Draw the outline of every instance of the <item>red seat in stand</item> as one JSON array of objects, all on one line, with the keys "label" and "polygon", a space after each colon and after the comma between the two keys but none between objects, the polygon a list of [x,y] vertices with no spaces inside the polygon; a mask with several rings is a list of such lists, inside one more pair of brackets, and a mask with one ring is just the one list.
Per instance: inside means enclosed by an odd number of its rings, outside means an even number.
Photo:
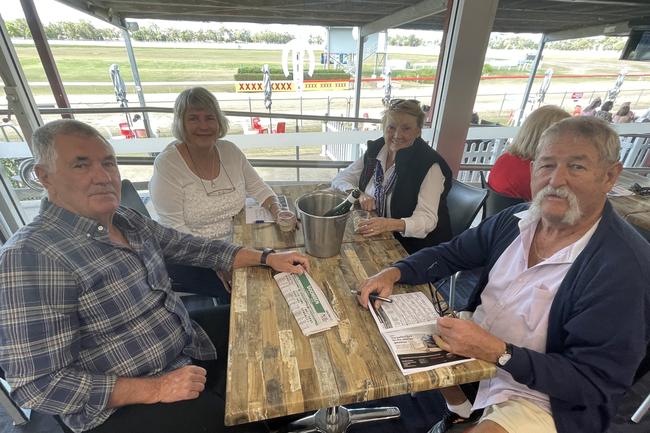
[{"label": "red seat in stand", "polygon": [[123,123],[119,123],[120,130],[120,134],[126,139],[131,139],[135,138],[135,134],[133,130],[130,127],[128,122],[121,122]]}]

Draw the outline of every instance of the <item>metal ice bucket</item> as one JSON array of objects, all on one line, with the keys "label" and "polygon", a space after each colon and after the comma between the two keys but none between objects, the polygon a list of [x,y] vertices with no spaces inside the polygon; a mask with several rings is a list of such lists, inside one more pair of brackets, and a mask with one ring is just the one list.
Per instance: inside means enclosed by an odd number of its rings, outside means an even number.
[{"label": "metal ice bucket", "polygon": [[316,257],[330,257],[339,254],[349,212],[342,215],[327,217],[321,216],[326,212],[344,201],[347,196],[343,193],[331,191],[318,191],[309,193],[298,198],[294,204],[302,224],[306,253]]}]

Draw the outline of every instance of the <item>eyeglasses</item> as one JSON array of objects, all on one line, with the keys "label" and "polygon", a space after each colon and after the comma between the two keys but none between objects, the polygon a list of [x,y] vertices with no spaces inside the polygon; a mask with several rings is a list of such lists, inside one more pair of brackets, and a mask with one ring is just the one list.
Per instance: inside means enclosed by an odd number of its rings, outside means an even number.
[{"label": "eyeglasses", "polygon": [[447,316],[452,317],[456,317],[455,312],[450,309],[448,304],[442,300],[437,291],[432,283],[428,283],[428,285],[431,296],[433,306],[436,312],[441,317]]},{"label": "eyeglasses", "polygon": [[638,184],[639,183],[634,183],[633,185],[629,187],[630,188],[628,189],[636,194],[643,196],[650,196],[650,187],[644,187]]},{"label": "eyeglasses", "polygon": [[[214,180],[210,181],[206,181],[204,179],[200,178],[202,184],[207,196],[218,196],[228,194],[234,192],[235,188],[233,183],[226,170],[224,165],[220,162],[220,169],[225,173],[230,185],[229,187],[221,188],[215,188]],[[211,189],[206,188],[206,182],[208,183]]]}]

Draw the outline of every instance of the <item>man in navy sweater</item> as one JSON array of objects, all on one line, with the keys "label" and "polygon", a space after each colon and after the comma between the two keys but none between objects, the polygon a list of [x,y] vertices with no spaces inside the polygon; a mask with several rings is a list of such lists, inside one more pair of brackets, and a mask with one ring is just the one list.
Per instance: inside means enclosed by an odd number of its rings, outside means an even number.
[{"label": "man in navy sweater", "polygon": [[650,244],[616,214],[605,196],[614,185],[622,169],[619,159],[620,145],[617,133],[604,122],[591,116],[564,119],[544,132],[531,170],[533,202],[509,208],[447,243],[421,250],[366,280],[361,287],[360,304],[367,306],[369,293],[389,296],[395,283],[418,284],[437,280],[461,270],[484,267],[480,281],[470,298],[470,310],[474,310],[472,321],[446,317],[438,320],[439,345],[450,352],[496,363],[498,369],[494,378],[481,381],[473,409],[485,408],[483,416],[472,433],[605,432],[626,389],[631,385],[635,371],[645,354],[650,334],[648,319],[650,308]]}]

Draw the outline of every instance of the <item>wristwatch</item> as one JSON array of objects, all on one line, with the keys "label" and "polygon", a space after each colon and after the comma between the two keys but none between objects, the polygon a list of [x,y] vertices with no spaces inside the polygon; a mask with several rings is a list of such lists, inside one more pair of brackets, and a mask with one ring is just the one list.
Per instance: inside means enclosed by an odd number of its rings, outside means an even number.
[{"label": "wristwatch", "polygon": [[504,353],[499,356],[497,360],[497,364],[502,367],[506,366],[506,365],[510,360],[512,356],[513,347],[510,343],[506,343],[506,348]]},{"label": "wristwatch", "polygon": [[267,265],[267,258],[269,255],[269,254],[277,252],[274,249],[270,248],[267,247],[262,250],[262,253],[260,259],[260,263],[263,265]]}]

